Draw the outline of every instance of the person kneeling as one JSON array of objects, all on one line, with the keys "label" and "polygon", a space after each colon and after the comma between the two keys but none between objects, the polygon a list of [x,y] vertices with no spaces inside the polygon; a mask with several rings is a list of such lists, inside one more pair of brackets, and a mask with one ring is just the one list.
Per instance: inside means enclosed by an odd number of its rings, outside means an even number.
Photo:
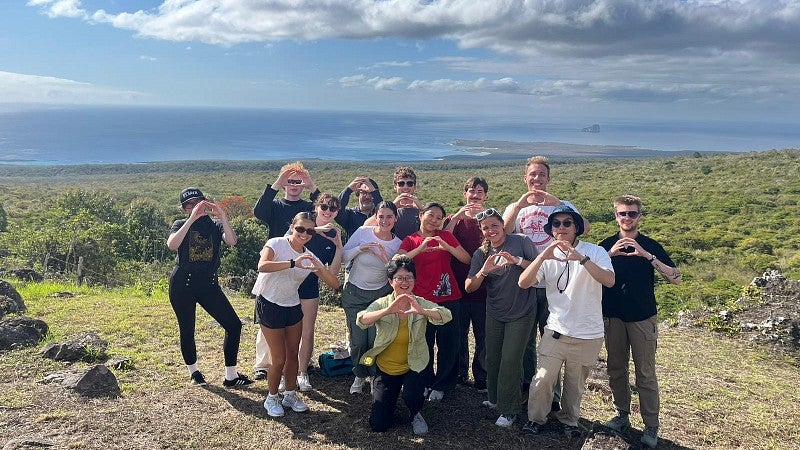
[{"label": "person kneeling", "polygon": [[376,325],[376,335],[373,347],[362,356],[360,363],[368,367],[377,363],[376,375],[373,380],[373,402],[369,421],[373,431],[383,432],[389,429],[393,421],[397,401],[402,389],[402,397],[412,417],[412,426],[414,434],[425,434],[429,429],[420,412],[424,403],[423,392],[426,383],[421,373],[428,363],[429,357],[425,335],[427,323],[441,325],[451,320],[452,316],[448,309],[412,294],[416,275],[415,267],[411,258],[402,256],[390,261],[387,267],[387,273],[393,292],[376,300],[366,309],[358,313],[356,323],[362,330]]}]

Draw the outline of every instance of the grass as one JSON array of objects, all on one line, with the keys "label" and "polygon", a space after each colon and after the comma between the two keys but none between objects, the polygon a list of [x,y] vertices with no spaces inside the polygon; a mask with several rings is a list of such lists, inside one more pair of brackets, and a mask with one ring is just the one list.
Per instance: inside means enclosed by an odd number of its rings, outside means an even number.
[{"label": "grass", "polygon": [[[84,331],[93,331],[109,341],[109,355],[131,357],[133,369],[114,372],[123,387],[120,399],[83,399],[55,385],[36,382],[53,372],[80,370],[86,363],[68,365],[40,358],[36,348],[0,353],[0,447],[15,438],[54,443],[54,448],[104,449],[109,448],[253,449],[258,448],[295,449],[410,448],[422,445],[435,448],[516,448],[578,449],[583,442],[552,433],[531,437],[522,435],[520,420],[508,431],[494,426],[495,414],[481,406],[483,395],[461,385],[440,404],[428,404],[423,412],[432,431],[422,438],[411,434],[409,419],[399,412],[397,427],[381,435],[368,430],[369,395],[349,395],[350,377],[328,378],[312,373],[315,390],[304,396],[313,411],[307,414],[288,414],[280,420],[269,419],[262,407],[267,385],[259,381],[249,389],[229,390],[222,387],[222,331],[204,311],[198,314],[197,340],[201,366],[210,382],[208,389],[190,387],[177,343],[177,324],[164,292],[151,295],[133,290],[112,291],[50,283],[17,283],[31,315],[49,323],[53,340],[69,339]],[[658,360],[662,399],[660,449],[697,448],[746,448],[761,449],[800,448],[800,392],[796,387],[797,366],[758,348],[705,331],[664,327],[661,331]],[[609,391],[601,373],[591,381],[583,402],[582,425],[588,427],[593,420],[605,420],[614,413]],[[340,307],[323,306],[318,321],[317,353],[345,336],[345,320]],[[245,324],[240,352],[240,370],[250,373],[256,326]],[[251,317],[252,299],[230,297],[241,318]],[[51,297],[47,295],[61,291],[75,292],[75,297]],[[638,414],[631,415],[635,429],[643,427]],[[638,442],[639,431],[630,434]]]}]

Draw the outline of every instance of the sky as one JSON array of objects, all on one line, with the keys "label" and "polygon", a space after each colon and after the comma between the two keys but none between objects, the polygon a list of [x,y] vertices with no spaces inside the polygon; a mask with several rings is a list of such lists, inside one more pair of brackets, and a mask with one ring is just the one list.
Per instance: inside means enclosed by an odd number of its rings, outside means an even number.
[{"label": "sky", "polygon": [[504,115],[542,119],[568,117],[607,117],[658,120],[712,120],[800,122],[800,0],[745,1],[721,0],[226,0],[6,0],[0,18],[0,109],[38,105],[128,105],[195,106]]}]

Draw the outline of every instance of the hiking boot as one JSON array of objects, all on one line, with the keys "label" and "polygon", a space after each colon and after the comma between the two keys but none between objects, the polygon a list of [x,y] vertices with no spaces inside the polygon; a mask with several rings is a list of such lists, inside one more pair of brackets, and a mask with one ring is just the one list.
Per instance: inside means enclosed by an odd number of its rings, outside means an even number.
[{"label": "hiking boot", "polygon": [[564,424],[563,429],[566,436],[572,438],[576,438],[580,437],[583,433],[583,429],[577,426],[570,425]]},{"label": "hiking boot", "polygon": [[540,433],[543,425],[541,425],[537,423],[532,421],[528,421],[523,427],[523,433],[531,435],[535,435]]},{"label": "hiking boot", "polygon": [[475,380],[474,385],[475,389],[480,393],[487,393],[488,391],[487,386],[487,382],[484,380]]},{"label": "hiking boot", "polygon": [[415,435],[420,435],[428,433],[428,427],[426,422],[419,412],[412,418],[412,430]]},{"label": "hiking boot", "polygon": [[309,410],[309,408],[306,403],[301,400],[294,391],[289,391],[284,397],[281,403],[285,407],[291,408],[294,412],[305,412]]},{"label": "hiking boot", "polygon": [[366,380],[365,378],[356,376],[349,390],[350,394],[359,394],[363,392],[363,386]]},{"label": "hiking boot", "polygon": [[647,447],[652,449],[657,447],[658,441],[658,428],[645,426],[640,442]]},{"label": "hiking boot", "polygon": [[603,423],[603,425],[615,431],[620,432],[626,428],[630,428],[631,425],[629,417],[629,414],[619,413],[611,419]]},{"label": "hiking boot", "polygon": [[488,400],[486,400],[482,402],[482,405],[487,407],[491,409],[496,409],[498,404],[492,403]]},{"label": "hiking boot", "polygon": [[275,396],[267,395],[263,405],[267,412],[270,417],[280,417],[284,416],[284,409],[281,404],[279,395],[276,394]]},{"label": "hiking boot", "polygon": [[247,386],[255,382],[249,378],[245,375],[237,372],[237,376],[234,380],[223,379],[223,387],[238,387]]},{"label": "hiking boot", "polygon": [[267,378],[267,370],[263,369],[256,369],[255,371],[254,369],[254,374],[253,379],[256,380],[266,380]]},{"label": "hiking boot", "polygon": [[442,400],[444,396],[444,392],[439,390],[431,390],[429,397],[428,397],[430,401],[440,401]]},{"label": "hiking boot", "polygon": [[202,373],[198,370],[195,370],[190,376],[190,384],[194,386],[207,386],[207,383]]},{"label": "hiking boot", "polygon": [[310,383],[308,373],[304,372],[305,373],[299,373],[297,377],[297,381],[298,389],[302,392],[312,391],[312,386]]},{"label": "hiking boot", "polygon": [[515,420],[517,416],[514,414],[502,414],[497,420],[495,424],[500,427],[507,428],[511,427]]}]

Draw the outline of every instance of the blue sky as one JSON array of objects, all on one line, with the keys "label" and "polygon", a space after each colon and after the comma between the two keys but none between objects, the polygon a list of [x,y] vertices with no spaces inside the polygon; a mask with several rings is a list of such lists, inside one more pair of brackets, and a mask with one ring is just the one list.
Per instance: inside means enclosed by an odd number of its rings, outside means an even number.
[{"label": "blue sky", "polygon": [[8,0],[0,17],[0,109],[42,104],[94,104],[245,107],[505,115],[524,116],[542,120],[576,116],[644,119],[761,120],[794,123],[800,120],[800,1],[657,0],[558,0],[178,0],[156,1],[110,0]]}]

